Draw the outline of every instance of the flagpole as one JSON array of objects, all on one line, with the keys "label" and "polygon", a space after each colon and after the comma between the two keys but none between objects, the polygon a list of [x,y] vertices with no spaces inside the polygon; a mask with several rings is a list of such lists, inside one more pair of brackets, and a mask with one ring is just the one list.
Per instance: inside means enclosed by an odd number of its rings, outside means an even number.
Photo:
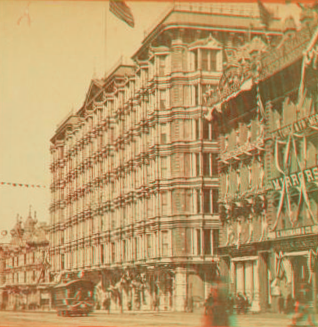
[{"label": "flagpole", "polygon": [[108,24],[107,18],[107,14],[109,3],[109,1],[108,0],[104,2],[106,3],[105,9],[104,30],[104,56],[103,61],[104,75],[106,78],[107,62],[107,51],[108,53],[107,44],[107,22]]}]

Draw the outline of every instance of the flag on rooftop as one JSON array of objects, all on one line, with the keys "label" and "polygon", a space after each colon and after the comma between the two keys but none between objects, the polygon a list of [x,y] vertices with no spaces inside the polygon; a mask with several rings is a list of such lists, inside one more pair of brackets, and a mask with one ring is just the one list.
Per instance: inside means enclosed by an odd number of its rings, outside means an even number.
[{"label": "flag on rooftop", "polygon": [[131,27],[134,27],[134,18],[132,14],[132,12],[130,8],[124,1],[120,0],[110,0],[109,7],[110,12],[112,12],[116,17],[125,22]]}]

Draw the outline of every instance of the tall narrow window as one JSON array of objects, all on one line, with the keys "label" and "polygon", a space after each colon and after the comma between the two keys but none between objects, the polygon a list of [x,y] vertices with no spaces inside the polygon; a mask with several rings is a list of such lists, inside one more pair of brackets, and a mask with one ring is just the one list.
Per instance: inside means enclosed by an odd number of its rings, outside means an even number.
[{"label": "tall narrow window", "polygon": [[115,244],[113,241],[111,244],[111,262],[114,263],[115,261]]},{"label": "tall narrow window", "polygon": [[218,213],[219,211],[219,193],[218,189],[212,189],[212,201],[213,209],[213,213]]},{"label": "tall narrow window", "polygon": [[204,237],[203,235],[204,243],[204,255],[211,255],[211,231],[210,229],[206,229],[202,232],[204,232]]},{"label": "tall narrow window", "polygon": [[168,235],[168,231],[162,231],[162,255],[163,257],[167,257],[169,254],[169,244]]},{"label": "tall narrow window", "polygon": [[203,176],[210,176],[210,154],[208,153],[203,153],[203,163],[202,161],[203,167]]},{"label": "tall narrow window", "polygon": [[197,200],[196,198],[197,202],[196,200],[197,204],[197,213],[200,213],[201,211],[201,196],[200,192],[201,194],[200,190],[196,190],[196,196]]},{"label": "tall narrow window", "polygon": [[195,96],[196,106],[200,105],[201,101],[200,103],[200,92],[199,85],[196,85],[195,88]]},{"label": "tall narrow window", "polygon": [[215,50],[211,50],[210,53],[210,68],[209,70],[213,72],[215,72],[217,69],[217,51]]},{"label": "tall narrow window", "polygon": [[204,213],[211,213],[211,206],[210,193],[210,189],[207,189],[203,190],[204,201],[203,205],[204,209]]},{"label": "tall narrow window", "polygon": [[127,252],[126,240],[123,240],[123,245],[122,252],[123,250],[122,257],[123,261],[125,262],[127,259],[126,251]]},{"label": "tall narrow window", "polygon": [[208,71],[209,69],[209,63],[208,65],[209,57],[208,59],[209,55],[209,50],[203,49],[201,49],[202,66],[202,71]]},{"label": "tall narrow window", "polygon": [[151,234],[147,234],[147,257],[150,258],[153,256],[152,253],[152,237],[151,237],[152,235]]},{"label": "tall narrow window", "polygon": [[160,140],[161,144],[166,144],[167,142],[166,124],[161,124],[161,131]]},{"label": "tall narrow window", "polygon": [[194,56],[194,69],[195,71],[198,70],[198,50],[196,50],[193,52],[194,54],[193,58]]},{"label": "tall narrow window", "polygon": [[198,119],[196,119],[195,122],[195,126],[196,140],[199,140],[200,138],[200,124]]},{"label": "tall narrow window", "polygon": [[195,154],[196,158],[196,176],[200,176],[200,154]]},{"label": "tall narrow window", "polygon": [[162,214],[165,215],[168,213],[168,209],[167,211],[168,205],[168,192],[162,192],[161,195],[161,200]]},{"label": "tall narrow window", "polygon": [[203,139],[205,140],[209,140],[210,138],[210,129],[211,125],[208,121],[204,120],[203,123]]},{"label": "tall narrow window", "polygon": [[213,244],[212,242],[213,246],[213,251],[212,253],[213,255],[217,253],[216,252],[219,242],[219,230],[213,230]]},{"label": "tall narrow window", "polygon": [[100,260],[103,265],[104,263],[104,251],[105,247],[104,249],[104,244],[102,244],[100,250],[101,251],[100,256]]},{"label": "tall narrow window", "polygon": [[200,229],[196,229],[196,254],[199,255],[201,254],[201,231]]},{"label": "tall narrow window", "polygon": [[214,153],[212,153],[212,177],[217,177],[218,175],[218,154]]},{"label": "tall narrow window", "polygon": [[61,254],[61,270],[64,270],[65,268],[65,255],[63,254]]},{"label": "tall narrow window", "polygon": [[191,153],[185,153],[184,156],[184,173],[185,177],[190,177],[191,175]]},{"label": "tall narrow window", "polygon": [[165,156],[166,157],[161,157],[161,177],[163,178],[167,178],[167,157]]}]

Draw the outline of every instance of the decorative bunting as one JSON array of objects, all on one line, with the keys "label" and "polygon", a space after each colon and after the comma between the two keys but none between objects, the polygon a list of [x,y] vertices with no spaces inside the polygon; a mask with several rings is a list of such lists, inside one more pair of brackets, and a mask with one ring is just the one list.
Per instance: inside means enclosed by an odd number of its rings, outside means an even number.
[{"label": "decorative bunting", "polygon": [[46,186],[44,185],[28,184],[17,183],[5,182],[0,182],[0,185],[5,185],[17,187],[27,187],[27,188],[31,187],[35,188],[33,187],[42,188],[46,188]]}]

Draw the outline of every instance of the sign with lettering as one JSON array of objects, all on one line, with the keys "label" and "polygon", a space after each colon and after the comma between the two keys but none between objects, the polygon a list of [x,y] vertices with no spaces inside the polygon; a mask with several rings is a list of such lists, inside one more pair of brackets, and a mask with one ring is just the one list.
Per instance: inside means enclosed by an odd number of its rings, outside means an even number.
[{"label": "sign with lettering", "polygon": [[311,126],[315,126],[318,125],[318,114],[314,114],[312,115],[304,118],[282,128],[274,131],[272,133],[272,137],[274,138],[277,136],[281,138],[286,138],[289,134],[294,133],[299,133],[305,130]]},{"label": "sign with lettering", "polygon": [[310,234],[318,234],[318,226],[316,225],[312,226],[308,226],[296,228],[280,230],[278,231],[269,232],[268,235],[268,239],[273,239],[285,237],[298,236]]},{"label": "sign with lettering", "polygon": [[[315,167],[306,169],[306,170],[300,172],[296,172],[286,176],[286,181],[287,187],[298,186],[300,185],[300,181],[301,181],[303,177],[306,182],[318,181],[318,166]],[[275,191],[277,190],[281,190],[284,182],[284,178],[280,176],[280,178],[273,179],[271,180]]]}]

